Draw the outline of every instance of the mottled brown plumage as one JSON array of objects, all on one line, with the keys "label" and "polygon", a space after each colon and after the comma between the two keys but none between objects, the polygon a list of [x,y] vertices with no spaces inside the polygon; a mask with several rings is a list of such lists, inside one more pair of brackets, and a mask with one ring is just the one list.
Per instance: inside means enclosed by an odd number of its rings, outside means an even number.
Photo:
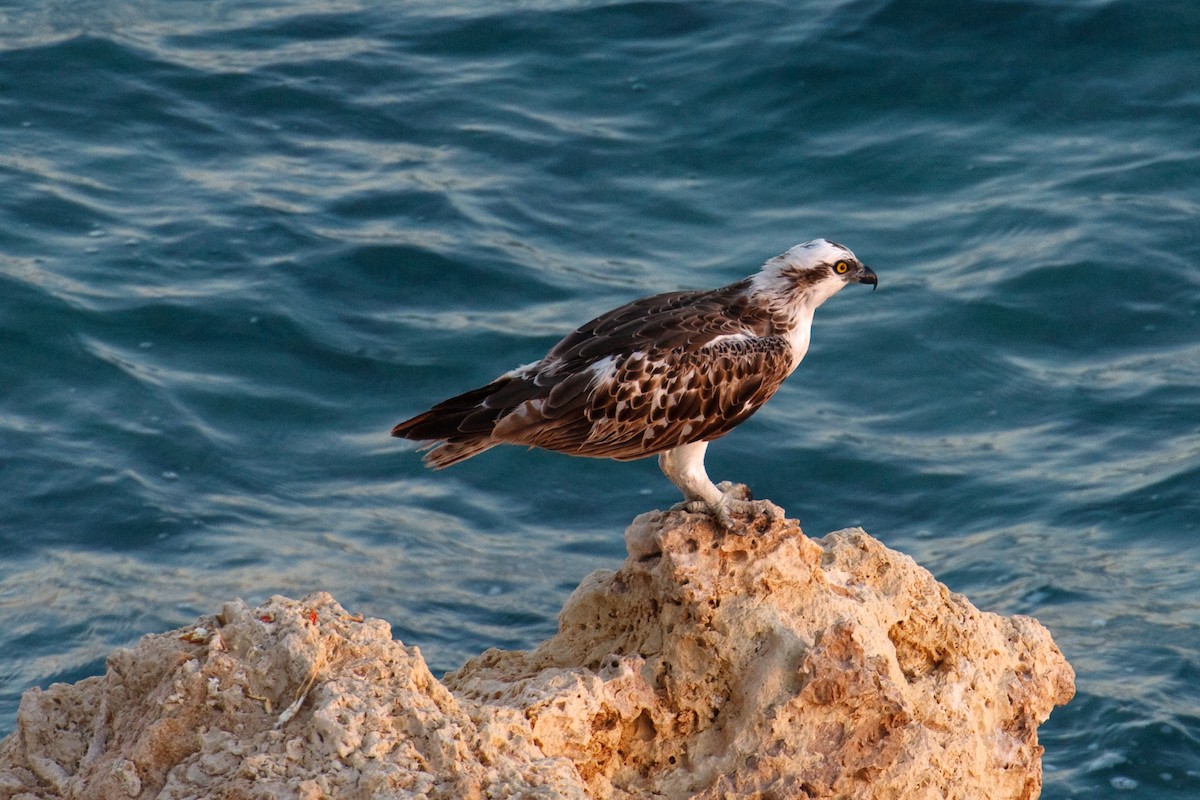
[{"label": "mottled brown plumage", "polygon": [[540,361],[512,371],[485,386],[449,399],[392,429],[392,435],[431,443],[424,461],[435,468],[447,467],[501,443],[534,446],[574,455],[629,460],[678,450],[671,459],[660,459],[664,469],[689,500],[700,501],[727,523],[729,499],[721,497],[703,472],[703,450],[689,447],[718,438],[749,417],[771,397],[807,351],[813,310],[848,282],[876,283],[875,274],[840,245],[816,239],[767,262],[761,273],[715,290],[666,293],[637,300],[595,318],[561,340]]}]

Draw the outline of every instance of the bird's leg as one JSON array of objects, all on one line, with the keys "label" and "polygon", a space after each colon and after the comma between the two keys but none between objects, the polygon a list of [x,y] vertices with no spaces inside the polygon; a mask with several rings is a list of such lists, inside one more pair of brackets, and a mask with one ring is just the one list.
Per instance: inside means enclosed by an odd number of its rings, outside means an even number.
[{"label": "bird's leg", "polygon": [[663,452],[659,457],[659,465],[666,476],[684,495],[685,501],[675,507],[694,512],[706,512],[712,514],[726,531],[736,529],[730,513],[747,514],[757,510],[753,503],[720,490],[707,475],[703,461],[708,442],[695,442]]}]

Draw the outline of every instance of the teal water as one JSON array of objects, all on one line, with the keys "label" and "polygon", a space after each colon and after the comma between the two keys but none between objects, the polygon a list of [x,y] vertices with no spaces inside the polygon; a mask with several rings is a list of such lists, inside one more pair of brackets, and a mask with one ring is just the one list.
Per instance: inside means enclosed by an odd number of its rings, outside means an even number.
[{"label": "teal water", "polygon": [[329,590],[349,609],[391,620],[397,638],[420,646],[436,673],[487,647],[527,648],[552,632],[563,599],[588,572],[620,562],[623,527],[638,513],[678,499],[652,461],[622,464],[501,448],[437,475],[387,432],[394,423],[539,355],[577,324],[638,295],[731,282],[794,243],[822,235],[845,243],[880,274],[879,292],[852,286],[819,310],[809,357],[765,410],[709,450],[710,474],[742,481],[785,507],[812,535],[860,524],[987,610],[1036,615],[1078,670],[1078,696],[1044,725],[1045,797],[1200,797],[1200,7],[1194,2],[868,0],[834,3],[621,3],[113,2],[0,6],[0,653],[0,734],[12,730],[22,690],[100,673],[111,649],[214,611],[224,599]]}]

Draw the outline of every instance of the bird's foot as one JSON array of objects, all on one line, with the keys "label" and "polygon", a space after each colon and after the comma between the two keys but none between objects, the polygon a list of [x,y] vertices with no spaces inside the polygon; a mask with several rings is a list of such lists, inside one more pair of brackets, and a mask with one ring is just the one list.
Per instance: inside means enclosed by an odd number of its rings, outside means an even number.
[{"label": "bird's foot", "polygon": [[748,485],[739,483],[735,483],[728,481],[723,481],[716,485],[722,495],[728,498],[738,500],[749,501],[753,500],[753,495]]},{"label": "bird's foot", "polygon": [[740,525],[733,520],[735,516],[752,520],[757,517],[764,516],[771,521],[783,518],[782,510],[768,501],[754,501],[747,485],[723,482],[716,487],[721,491],[719,498],[713,503],[697,499],[687,500],[673,506],[671,510],[683,510],[693,513],[707,513],[712,515],[723,530],[727,532],[740,534],[744,533],[745,525]]}]

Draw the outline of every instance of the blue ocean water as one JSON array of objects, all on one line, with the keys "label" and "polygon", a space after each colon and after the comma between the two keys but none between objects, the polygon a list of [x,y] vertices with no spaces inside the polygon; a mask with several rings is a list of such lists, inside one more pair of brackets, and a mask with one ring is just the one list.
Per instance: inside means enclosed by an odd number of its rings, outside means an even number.
[{"label": "blue ocean water", "polygon": [[811,535],[860,524],[987,610],[1037,616],[1078,671],[1078,696],[1044,725],[1045,797],[1196,798],[1200,792],[1200,4],[1178,0],[854,0],[849,2],[407,3],[85,1],[0,5],[0,649],[0,733],[11,732],[21,691],[100,673],[110,650],[216,610],[223,600],[329,590],[349,609],[391,620],[398,638],[421,647],[436,673],[487,647],[528,648],[552,632],[563,599],[586,574],[623,558],[622,528],[639,512],[678,500],[652,460],[622,464],[501,448],[442,473],[426,472],[410,447],[387,436],[393,423],[539,355],[578,324],[634,296],[732,282],[794,243],[822,235],[845,243],[880,274],[879,292],[851,286],[819,310],[809,357],[765,410],[709,450],[709,474],[745,482],[798,517]]}]

